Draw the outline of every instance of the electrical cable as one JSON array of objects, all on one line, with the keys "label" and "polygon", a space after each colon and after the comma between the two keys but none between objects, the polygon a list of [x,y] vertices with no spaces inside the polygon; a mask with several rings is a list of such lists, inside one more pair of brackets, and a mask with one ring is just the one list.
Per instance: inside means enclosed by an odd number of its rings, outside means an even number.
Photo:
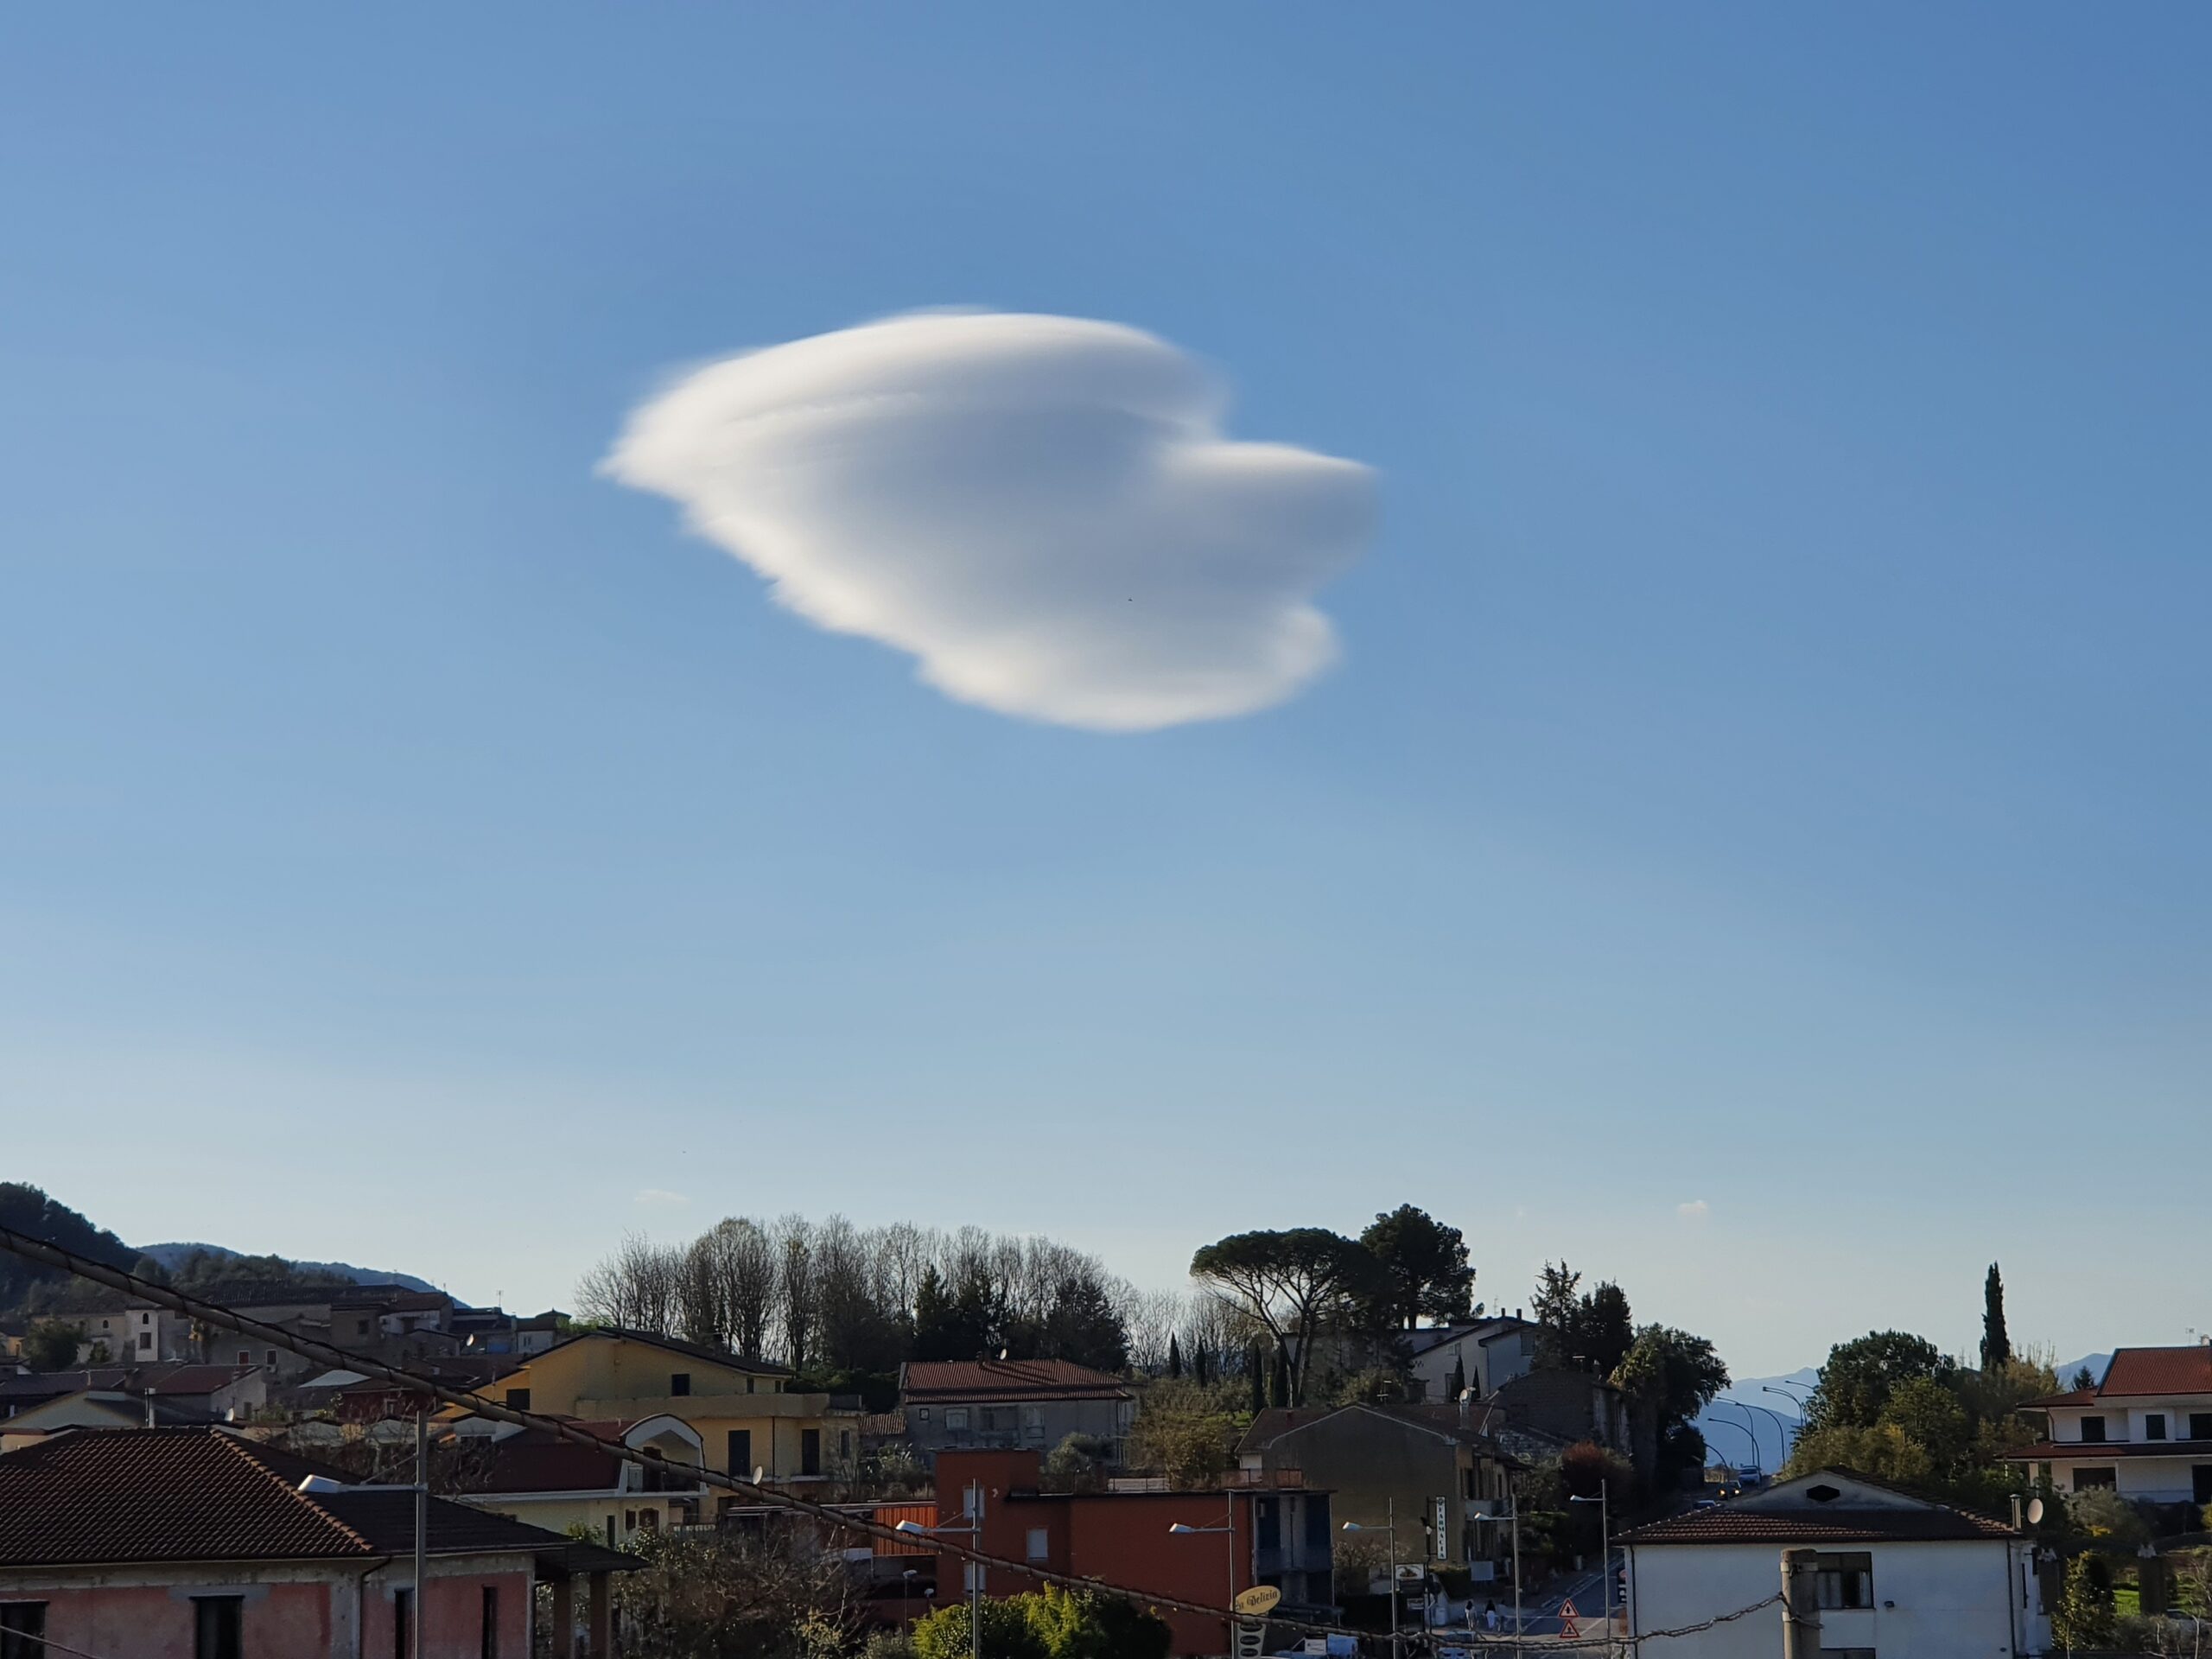
[{"label": "electrical cable", "polygon": [[[547,1431],[556,1437],[647,1470],[680,1469],[705,1486],[733,1492],[768,1506],[785,1509],[844,1531],[912,1548],[913,1535],[704,1466],[671,1465],[664,1458],[591,1433],[564,1419],[524,1409],[277,1326],[0,1225],[0,1249],[216,1326],[338,1369],[349,1370],[481,1418]],[[1128,1586],[995,1555],[940,1536],[932,1540],[936,1552],[983,1567],[1072,1590],[1114,1597],[1147,1607],[1229,1621],[1245,1618],[1236,1610]],[[1630,1638],[1541,1638],[1549,1649],[1623,1645],[1699,1632],[1743,1617],[1782,1599],[1778,1595],[1703,1623]],[[1268,1615],[1267,1624],[1312,1636],[1367,1636],[1346,1627]]]}]

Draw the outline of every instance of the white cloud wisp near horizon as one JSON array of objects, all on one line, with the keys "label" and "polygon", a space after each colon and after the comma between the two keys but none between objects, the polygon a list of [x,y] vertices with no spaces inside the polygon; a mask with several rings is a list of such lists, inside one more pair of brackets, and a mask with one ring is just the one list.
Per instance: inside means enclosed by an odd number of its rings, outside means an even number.
[{"label": "white cloud wisp near horizon", "polygon": [[1363,551],[1372,524],[1371,474],[1361,465],[1289,446],[1225,441],[1223,388],[1196,362],[1158,338],[1118,324],[1046,315],[935,312],[893,318],[727,359],[691,372],[635,410],[601,469],[620,482],[677,500],[689,526],[762,575],[777,601],[826,630],[871,638],[915,656],[922,680],[955,699],[1009,715],[1098,730],[1137,731],[1249,713],[1284,701],[1337,659],[1336,632],[1312,597]]}]

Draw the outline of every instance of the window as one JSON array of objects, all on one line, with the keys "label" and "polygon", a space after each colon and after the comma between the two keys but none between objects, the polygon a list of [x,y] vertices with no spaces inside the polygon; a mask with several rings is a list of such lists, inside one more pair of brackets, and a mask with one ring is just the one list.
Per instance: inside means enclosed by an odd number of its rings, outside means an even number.
[{"label": "window", "polygon": [[817,1428],[809,1428],[801,1431],[801,1473],[809,1476],[819,1475],[821,1471],[822,1432]]},{"label": "window", "polygon": [[137,1336],[137,1350],[142,1353],[150,1352],[154,1344],[153,1332],[143,1331]]},{"label": "window", "polygon": [[839,1457],[841,1460],[849,1462],[852,1456],[852,1432],[849,1429],[842,1429],[839,1433]]},{"label": "window", "polygon": [[2212,1440],[2212,1413],[2190,1413],[2189,1419],[2189,1438],[2192,1440]]},{"label": "window", "polygon": [[1279,1548],[1281,1541],[1280,1500],[1273,1497],[1255,1498],[1253,1504],[1257,1546],[1262,1551]]},{"label": "window", "polygon": [[691,1380],[690,1373],[671,1373],[670,1378],[670,1395],[677,1397],[688,1396],[691,1391]]},{"label": "window", "polygon": [[2145,1414],[2145,1438],[2149,1440],[2163,1441],[2168,1439],[2168,1418],[2164,1413],[2152,1413]]},{"label": "window", "polygon": [[250,1351],[241,1350],[237,1351],[236,1363],[240,1367],[245,1367],[250,1366],[251,1363]]},{"label": "window", "polygon": [[271,1349],[265,1351],[264,1363],[269,1367],[272,1368],[276,1367],[278,1362],[278,1351]]},{"label": "window", "polygon": [[480,1659],[499,1659],[499,1591],[496,1586],[487,1585],[481,1587],[480,1595],[481,1612],[480,1645]]},{"label": "window", "polygon": [[1305,1519],[1305,1543],[1309,1548],[1325,1551],[1332,1544],[1329,1500],[1325,1495],[1309,1494],[1302,1499]]},{"label": "window", "polygon": [[1822,1553],[1815,1556],[1816,1586],[1819,1608],[1825,1611],[1870,1608],[1873,1605],[1872,1585],[1872,1557],[1869,1552]]},{"label": "window", "polygon": [[1027,1533],[1027,1560],[1033,1563],[1044,1563],[1049,1560],[1049,1531],[1044,1528],[1030,1528]]},{"label": "window", "polygon": [[947,1408],[944,1415],[944,1426],[948,1430],[964,1431],[969,1427],[969,1413],[966,1408]]},{"label": "window", "polygon": [[194,1659],[240,1659],[242,1597],[232,1595],[192,1598],[194,1610]]},{"label": "window", "polygon": [[2201,1506],[2212,1506],[2212,1465],[2199,1464],[2192,1467],[2192,1486],[2193,1502]]},{"label": "window", "polygon": [[2101,1488],[2116,1489],[2116,1469],[2111,1466],[2098,1467],[2076,1467],[2073,1472],[2073,1490],[2078,1492]]},{"label": "window", "polygon": [[2089,1443],[2104,1443],[2107,1439],[2107,1419],[2101,1415],[2084,1415],[2081,1420],[2081,1440]]},{"label": "window", "polygon": [[527,1411],[531,1409],[531,1392],[528,1387],[509,1388],[505,1393],[505,1402],[509,1408],[518,1411]]},{"label": "window", "polygon": [[927,1407],[918,1408],[918,1421],[924,1424],[928,1424],[931,1420],[931,1409]]},{"label": "window", "polygon": [[[411,1647],[413,1601],[411,1591],[405,1589],[396,1589],[393,1599],[393,1659],[410,1659]],[[204,1654],[198,1659],[205,1659]]]},{"label": "window", "polygon": [[0,1659],[48,1659],[44,1640],[46,1603],[30,1601],[0,1604]]},{"label": "window", "polygon": [[727,1472],[741,1478],[749,1479],[755,1466],[753,1460],[750,1429],[728,1430],[727,1437]]}]

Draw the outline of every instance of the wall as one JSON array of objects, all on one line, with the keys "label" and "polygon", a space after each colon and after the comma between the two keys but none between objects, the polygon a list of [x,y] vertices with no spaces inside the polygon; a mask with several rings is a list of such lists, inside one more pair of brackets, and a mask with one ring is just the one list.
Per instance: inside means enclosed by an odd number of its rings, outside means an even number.
[{"label": "wall", "polygon": [[[363,1578],[360,1564],[273,1563],[240,1567],[145,1567],[83,1572],[0,1572],[0,1600],[42,1599],[48,1603],[47,1638],[105,1659],[194,1659],[195,1594],[240,1595],[243,1652],[283,1659],[381,1659],[393,1653],[392,1591],[409,1583],[408,1568],[400,1562]],[[511,1555],[433,1559],[423,1659],[480,1659],[482,1586],[494,1584],[499,1590],[498,1653],[501,1659],[527,1659],[531,1573],[527,1559]]]},{"label": "wall", "polygon": [[[2019,1577],[2012,1545],[1996,1541],[1859,1546],[1873,1556],[1872,1609],[1824,1611],[1821,1643],[1823,1648],[1872,1647],[1882,1659],[2001,1659],[2013,1652]],[[1633,1546],[1627,1574],[1632,1635],[1694,1624],[1757,1602],[1779,1592],[1781,1545]],[[1772,1659],[1782,1643],[1779,1606],[1662,1644],[1670,1659]],[[2024,1637],[2033,1634],[2024,1621],[2018,1627]]]},{"label": "wall", "polygon": [[[979,1480],[984,1490],[983,1549],[991,1554],[1026,1560],[1032,1530],[1046,1533],[1047,1567],[1219,1606],[1231,1595],[1230,1534],[1173,1535],[1171,1526],[1218,1527],[1234,1511],[1234,1586],[1238,1591],[1251,1586],[1254,1529],[1251,1494],[1219,1491],[1152,1494],[1035,1495],[1039,1461],[1033,1452],[948,1450],[938,1459],[938,1524],[960,1524],[966,1484]],[[1166,1614],[1178,1656],[1223,1653],[1224,1621],[1191,1614]],[[945,1554],[938,1564],[938,1600],[940,1605],[964,1594],[963,1563]],[[987,1575],[984,1593],[1004,1596],[1033,1592],[1039,1583],[1023,1574],[995,1570]]]},{"label": "wall", "polygon": [[[956,1446],[1012,1448],[1030,1447],[1048,1452],[1071,1434],[1082,1433],[1118,1446],[1127,1437],[1134,1415],[1134,1402],[1125,1400],[1008,1401],[960,1403],[950,1407],[938,1401],[904,1408],[906,1438],[925,1453]],[[955,1431],[946,1421],[947,1409],[967,1412],[969,1427]],[[1035,1409],[1038,1420],[1033,1426],[1023,1421],[1024,1408]],[[995,1426],[987,1429],[982,1426],[983,1411],[994,1413]]]}]

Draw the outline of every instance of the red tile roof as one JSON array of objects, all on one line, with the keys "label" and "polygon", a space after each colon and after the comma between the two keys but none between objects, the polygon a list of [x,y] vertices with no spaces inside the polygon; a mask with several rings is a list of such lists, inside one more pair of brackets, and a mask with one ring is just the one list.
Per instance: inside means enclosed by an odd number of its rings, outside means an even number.
[{"label": "red tile roof", "polygon": [[2178,1347],[2122,1348],[2115,1351],[2096,1392],[2099,1397],[2190,1395],[2212,1395],[2212,1345],[2203,1344]]},{"label": "red tile roof", "polygon": [[1636,1545],[1718,1544],[1792,1544],[2006,1539],[2017,1535],[2001,1522],[1966,1510],[1936,1505],[1925,1510],[1873,1508],[1761,1511],[1723,1503],[1711,1508],[1702,1508],[1624,1533],[1618,1541]]},{"label": "red tile roof", "polygon": [[1132,1393],[1122,1378],[1065,1360],[911,1361],[902,1368],[901,1393],[909,1401],[931,1402],[1024,1399],[1090,1400],[1133,1398]]},{"label": "red tile roof", "polygon": [[[393,1554],[396,1505],[407,1508],[406,1535],[411,1546],[412,1492],[363,1491],[308,1494],[297,1489],[310,1474],[343,1482],[348,1477],[314,1462],[214,1427],[73,1432],[0,1458],[0,1567],[53,1567],[150,1562],[357,1560]],[[441,1499],[432,1499],[429,1547],[433,1553],[515,1550],[559,1555],[567,1541],[550,1533]]]}]

